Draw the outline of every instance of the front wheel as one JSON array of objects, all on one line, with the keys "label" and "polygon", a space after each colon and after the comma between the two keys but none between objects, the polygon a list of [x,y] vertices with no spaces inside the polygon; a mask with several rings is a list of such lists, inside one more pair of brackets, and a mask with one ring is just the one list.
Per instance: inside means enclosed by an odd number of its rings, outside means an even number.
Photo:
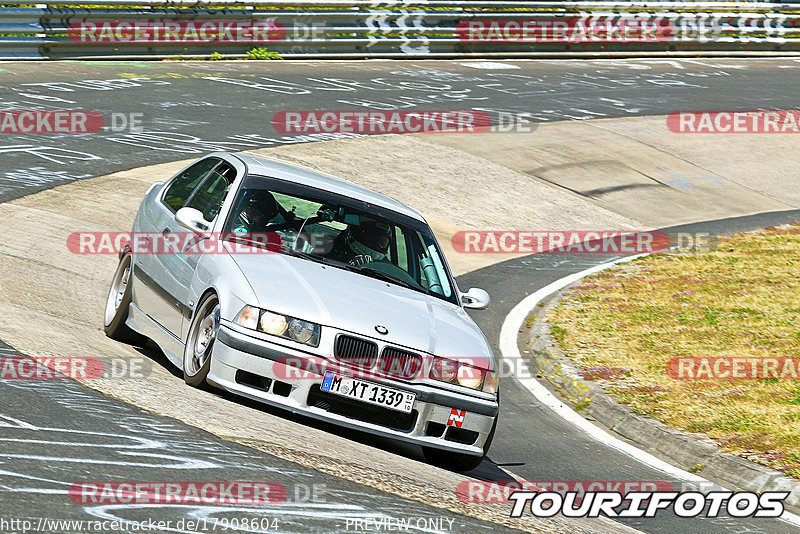
[{"label": "front wheel", "polygon": [[104,312],[104,332],[109,338],[138,345],[144,345],[147,338],[129,328],[126,324],[129,312],[129,307],[131,300],[133,271],[132,254],[127,253],[121,258],[111,283]]},{"label": "front wheel", "polygon": [[192,321],[184,350],[183,369],[184,380],[188,384],[195,387],[201,387],[206,384],[206,380],[211,364],[211,356],[219,327],[220,315],[220,307],[216,295],[211,294],[202,301],[198,307]]}]

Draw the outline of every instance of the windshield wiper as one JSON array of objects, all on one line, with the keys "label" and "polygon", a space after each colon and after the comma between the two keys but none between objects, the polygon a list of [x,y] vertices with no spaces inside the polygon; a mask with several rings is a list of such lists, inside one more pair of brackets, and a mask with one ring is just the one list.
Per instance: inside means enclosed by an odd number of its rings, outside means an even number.
[{"label": "windshield wiper", "polygon": [[298,257],[316,262],[330,265],[331,263],[323,257],[293,249],[285,245],[281,250],[281,254],[282,253],[292,256]]},{"label": "windshield wiper", "polygon": [[305,259],[334,267],[353,271],[358,270],[358,268],[346,263],[340,262],[326,257],[305,252],[294,249],[287,246],[283,246],[281,253]]},{"label": "windshield wiper", "polygon": [[412,283],[399,279],[380,270],[366,266],[361,267],[349,265],[352,271],[361,273],[371,277],[396,284],[414,290],[423,292],[430,295],[430,290],[420,285]]}]

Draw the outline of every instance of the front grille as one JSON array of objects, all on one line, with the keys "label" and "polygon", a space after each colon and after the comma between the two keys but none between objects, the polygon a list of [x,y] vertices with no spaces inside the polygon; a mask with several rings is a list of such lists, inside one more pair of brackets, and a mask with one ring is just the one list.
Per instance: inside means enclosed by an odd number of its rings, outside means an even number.
[{"label": "front grille", "polygon": [[378,365],[379,371],[388,376],[392,376],[402,378],[411,378],[417,376],[422,367],[422,358],[420,355],[393,347],[385,347],[382,352]]},{"label": "front grille", "polygon": [[335,356],[340,360],[362,368],[371,368],[374,364],[376,360],[378,352],[378,348],[376,343],[347,335],[340,335],[336,338],[335,347]]},{"label": "front grille", "polygon": [[403,432],[410,432],[414,427],[418,417],[418,412],[413,409],[409,414],[381,407],[368,404],[355,400],[344,398],[322,391],[319,385],[313,385],[310,390],[307,401],[308,405],[333,413],[353,419],[386,427]]}]

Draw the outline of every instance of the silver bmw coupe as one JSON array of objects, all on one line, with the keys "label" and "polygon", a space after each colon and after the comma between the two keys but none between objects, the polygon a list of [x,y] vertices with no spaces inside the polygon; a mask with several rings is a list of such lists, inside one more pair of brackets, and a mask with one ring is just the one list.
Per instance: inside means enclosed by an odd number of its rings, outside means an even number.
[{"label": "silver bmw coupe", "polygon": [[209,385],[264,403],[343,426],[421,446],[427,461],[460,471],[476,468],[489,450],[500,410],[497,371],[489,343],[464,308],[484,309],[489,305],[489,294],[477,288],[461,293],[430,227],[420,214],[395,200],[349,182],[301,167],[252,155],[219,152],[197,160],[169,180],[152,185],[139,208],[128,244],[120,251],[120,262],[113,278],[104,314],[105,334],[114,339],[136,343],[152,339],[194,387]]}]

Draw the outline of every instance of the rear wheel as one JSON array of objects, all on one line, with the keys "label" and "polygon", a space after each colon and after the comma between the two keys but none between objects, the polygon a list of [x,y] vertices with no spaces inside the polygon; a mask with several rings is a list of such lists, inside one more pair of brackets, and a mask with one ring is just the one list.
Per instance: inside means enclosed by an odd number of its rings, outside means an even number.
[{"label": "rear wheel", "polygon": [[142,346],[146,341],[146,337],[134,331],[126,325],[131,300],[133,268],[132,263],[132,256],[129,252],[122,256],[112,280],[104,312],[104,330],[106,335],[114,340],[126,342]]},{"label": "rear wheel", "polygon": [[195,387],[200,387],[206,385],[206,378],[209,372],[211,363],[211,356],[219,327],[220,307],[216,295],[210,294],[199,305],[192,321],[184,350],[183,371],[185,383]]},{"label": "rear wheel", "polygon": [[[489,434],[483,446],[483,455],[477,456],[462,454],[429,447],[422,447],[424,457],[428,462],[438,466],[456,471],[463,472],[470,471],[477,468],[483,461],[487,454],[494,437],[499,417],[499,410]],[[498,393],[498,404],[499,402],[499,391]]]}]

